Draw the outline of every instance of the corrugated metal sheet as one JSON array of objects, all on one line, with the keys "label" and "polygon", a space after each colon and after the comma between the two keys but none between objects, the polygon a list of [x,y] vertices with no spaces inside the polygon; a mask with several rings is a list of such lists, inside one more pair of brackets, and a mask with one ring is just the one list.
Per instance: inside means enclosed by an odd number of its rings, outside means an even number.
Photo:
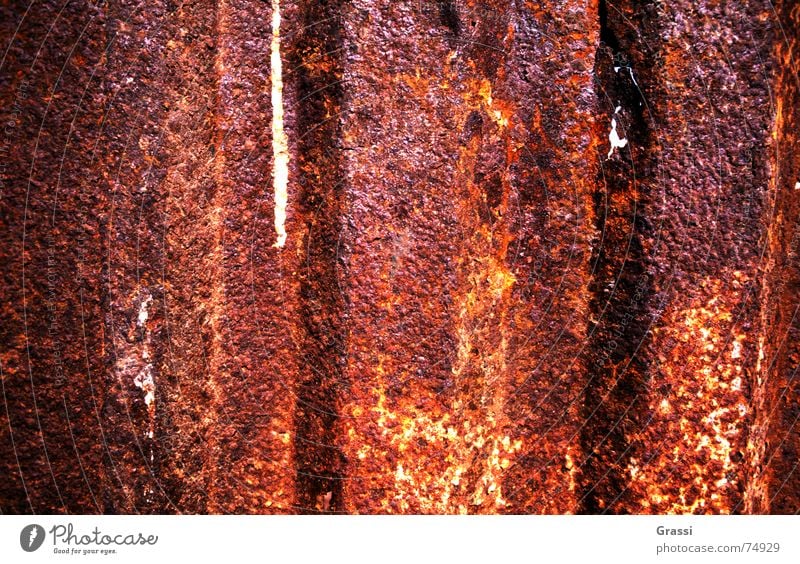
[{"label": "corrugated metal sheet", "polygon": [[798,9],[792,2],[737,5],[713,2],[446,0],[425,2],[196,0],[97,1],[2,4],[2,286],[0,452],[2,512],[243,513],[793,513],[799,510],[798,296]]}]

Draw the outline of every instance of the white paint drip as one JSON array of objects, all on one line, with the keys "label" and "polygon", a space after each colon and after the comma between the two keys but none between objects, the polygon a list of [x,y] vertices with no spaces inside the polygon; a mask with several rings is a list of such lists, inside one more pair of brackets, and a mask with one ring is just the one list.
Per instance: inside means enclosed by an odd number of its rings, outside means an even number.
[{"label": "white paint drip", "polygon": [[280,0],[272,0],[272,30],[271,53],[271,87],[272,121],[273,173],[274,203],[274,221],[277,238],[274,247],[283,248],[287,237],[285,229],[286,212],[288,196],[288,164],[289,160],[288,141],[283,125],[284,120],[283,93],[280,28],[281,19],[280,10]]},{"label": "white paint drip", "polygon": [[[626,138],[620,138],[617,129],[617,124],[616,119],[612,116],[611,125],[611,130],[609,134],[610,148],[607,158],[611,158],[613,153],[616,148],[623,148],[627,145],[628,141]],[[616,114],[620,111],[621,107],[617,106],[614,113]]]}]

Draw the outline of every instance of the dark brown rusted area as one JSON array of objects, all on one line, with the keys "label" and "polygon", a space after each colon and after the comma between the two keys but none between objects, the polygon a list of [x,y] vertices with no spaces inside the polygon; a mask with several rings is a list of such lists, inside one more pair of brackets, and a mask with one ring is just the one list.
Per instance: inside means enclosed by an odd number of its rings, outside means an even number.
[{"label": "dark brown rusted area", "polygon": [[[800,203],[798,36],[800,10],[793,2],[736,4],[712,2],[446,0],[405,2],[204,0],[95,3],[82,1],[2,4],[2,124],[0,128],[2,307],[1,313],[0,512],[14,513],[796,513],[800,508],[798,364],[800,328]],[[279,8],[283,114],[289,152],[286,245],[276,248],[273,182],[280,181],[273,67],[273,8]]]},{"label": "dark brown rusted area", "polygon": [[596,228],[594,245],[591,312],[588,325],[587,367],[589,378],[583,409],[584,426],[582,432],[584,454],[582,506],[587,513],[604,512],[627,487],[629,476],[626,466],[632,446],[631,431],[646,422],[647,410],[641,408],[648,389],[648,357],[640,353],[652,318],[647,315],[647,298],[653,291],[647,272],[649,265],[647,243],[655,231],[650,220],[653,206],[652,194],[657,158],[654,149],[657,143],[648,88],[656,78],[655,71],[645,63],[657,58],[653,48],[636,40],[636,28],[648,15],[648,6],[615,4],[601,0],[599,5],[600,39],[595,69],[595,87],[602,121],[609,125],[613,118],[629,146],[616,149],[609,157],[605,144],[598,151],[600,166],[593,201]]},{"label": "dark brown rusted area", "polygon": [[295,322],[299,333],[301,374],[295,393],[298,404],[294,422],[295,467],[298,492],[297,509],[313,512],[341,511],[344,461],[335,443],[335,430],[339,407],[337,401],[344,384],[345,340],[343,321],[344,301],[339,259],[344,185],[340,139],[340,120],[343,92],[342,59],[341,1],[306,1],[298,6],[287,35],[288,61],[286,80],[295,87],[289,93],[287,108],[293,130],[301,133],[296,137],[294,170],[298,189],[297,204],[304,221],[302,244],[305,248],[299,269],[301,307]]}]

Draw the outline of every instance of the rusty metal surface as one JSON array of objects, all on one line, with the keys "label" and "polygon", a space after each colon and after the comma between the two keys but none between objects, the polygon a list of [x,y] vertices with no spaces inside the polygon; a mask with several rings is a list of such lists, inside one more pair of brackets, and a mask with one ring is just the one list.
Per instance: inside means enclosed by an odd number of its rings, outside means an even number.
[{"label": "rusty metal surface", "polygon": [[[734,5],[716,2],[444,0],[419,1],[205,0],[96,3],[80,1],[2,3],[1,257],[2,261],[0,459],[0,510],[4,513],[796,513],[800,508],[798,365],[799,260],[798,49],[800,10],[793,2]],[[277,191],[288,154],[286,220]]]}]

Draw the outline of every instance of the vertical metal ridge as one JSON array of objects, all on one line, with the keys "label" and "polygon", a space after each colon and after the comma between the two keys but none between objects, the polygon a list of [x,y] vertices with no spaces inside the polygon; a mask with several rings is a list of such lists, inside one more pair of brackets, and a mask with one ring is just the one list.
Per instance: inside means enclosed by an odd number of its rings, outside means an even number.
[{"label": "vertical metal ridge", "polygon": [[658,140],[652,129],[652,103],[645,94],[651,83],[650,73],[640,70],[654,64],[655,55],[639,40],[635,26],[640,24],[642,6],[638,3],[612,4],[599,0],[599,42],[594,69],[598,119],[597,130],[601,139],[595,158],[598,162],[597,185],[592,196],[596,229],[592,253],[591,304],[588,311],[586,360],[588,373],[582,412],[582,440],[585,456],[582,462],[581,511],[588,513],[617,512],[616,503],[625,492],[629,481],[628,461],[634,441],[631,430],[647,422],[647,410],[643,405],[647,393],[649,362],[646,351],[649,324],[648,305],[653,292],[649,272],[651,227],[652,185],[658,181],[653,177]]},{"label": "vertical metal ridge", "polygon": [[288,65],[284,74],[287,123],[293,138],[292,164],[294,204],[298,217],[292,234],[301,250],[295,277],[299,282],[297,314],[293,322],[298,344],[296,349],[298,372],[295,392],[297,404],[293,425],[297,490],[297,511],[306,513],[343,511],[344,460],[339,447],[336,433],[339,428],[339,394],[344,385],[343,372],[345,360],[345,325],[344,321],[346,272],[342,268],[343,195],[345,190],[340,123],[344,91],[342,58],[341,2],[301,1],[288,14],[283,43]]},{"label": "vertical metal ridge", "polygon": [[748,440],[747,464],[748,482],[741,508],[744,513],[766,513],[789,514],[798,512],[797,496],[800,491],[800,469],[797,454],[800,443],[800,376],[797,371],[800,364],[800,303],[797,298],[800,281],[800,234],[796,221],[800,212],[800,169],[797,164],[800,150],[798,143],[800,84],[796,70],[800,55],[798,48],[798,26],[800,22],[800,8],[792,2],[781,2],[775,7],[780,27],[776,32],[776,72],[769,108],[773,115],[768,157],[770,205],[765,207],[763,220],[766,230],[762,259],[763,269],[759,294],[759,322],[755,331],[758,338],[757,361],[753,371],[752,425]]}]

